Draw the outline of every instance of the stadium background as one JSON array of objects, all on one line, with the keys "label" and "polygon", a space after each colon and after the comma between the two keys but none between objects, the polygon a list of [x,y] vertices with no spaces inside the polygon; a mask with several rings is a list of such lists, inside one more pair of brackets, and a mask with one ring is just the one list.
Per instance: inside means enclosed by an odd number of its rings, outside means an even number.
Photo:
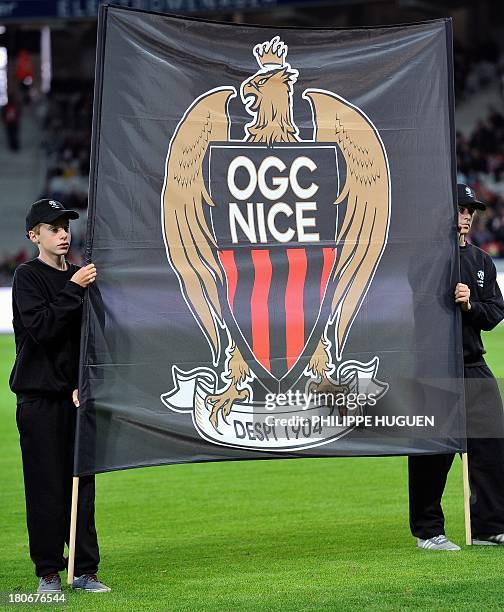
[{"label": "stadium background", "polygon": [[[467,609],[500,607],[502,550],[467,548],[455,556],[416,551],[407,524],[406,458],[350,459],[282,461],[172,466],[101,475],[97,479],[97,523],[101,540],[103,576],[114,592],[98,601],[73,594],[69,607],[92,609],[355,609]],[[80,264],[85,233],[93,87],[97,0],[31,1],[0,2],[0,102],[3,125],[0,134],[0,349],[0,471],[1,518],[0,541],[0,591],[33,591],[35,582],[28,554],[21,469],[15,420],[15,402],[7,383],[14,352],[11,330],[10,287],[15,266],[36,254],[22,232],[27,205],[45,194],[83,212],[73,231],[72,260]],[[214,0],[125,0],[117,4],[176,12],[239,23],[247,22],[281,26],[334,27],[404,23],[449,16],[454,18],[457,151],[459,179],[470,184],[491,207],[474,222],[471,240],[494,257],[504,287],[504,51],[503,47],[504,5],[494,2],[390,0],[362,1]],[[445,497],[448,535],[463,543],[463,515],[460,465],[453,468]],[[490,364],[499,380],[504,376],[504,324],[485,337]]]}]

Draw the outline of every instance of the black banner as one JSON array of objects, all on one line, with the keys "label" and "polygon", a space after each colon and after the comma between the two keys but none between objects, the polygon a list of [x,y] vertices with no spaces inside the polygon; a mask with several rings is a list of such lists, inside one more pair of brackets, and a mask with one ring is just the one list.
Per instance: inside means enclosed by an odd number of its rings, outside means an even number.
[{"label": "black banner", "polygon": [[147,465],[216,460],[453,452],[464,447],[462,352],[459,315],[451,295],[459,274],[456,230],[451,21],[439,20],[406,26],[336,30],[285,29],[228,25],[104,6],[100,16],[87,255],[98,267],[98,283],[86,303],[83,332],[76,474],[82,474]]}]

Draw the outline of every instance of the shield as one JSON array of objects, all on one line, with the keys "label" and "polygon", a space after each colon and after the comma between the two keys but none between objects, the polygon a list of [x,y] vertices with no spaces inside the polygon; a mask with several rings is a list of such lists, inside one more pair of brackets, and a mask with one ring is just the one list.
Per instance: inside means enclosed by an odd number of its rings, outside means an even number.
[{"label": "shield", "polygon": [[325,299],[336,255],[335,239],[337,220],[337,209],[334,203],[339,191],[338,159],[336,146],[299,143],[273,146],[223,143],[211,146],[208,158],[208,187],[215,206],[211,210],[211,224],[226,282],[224,317],[232,336],[256,375],[278,382],[304,362],[301,358],[318,339],[327,321]]}]

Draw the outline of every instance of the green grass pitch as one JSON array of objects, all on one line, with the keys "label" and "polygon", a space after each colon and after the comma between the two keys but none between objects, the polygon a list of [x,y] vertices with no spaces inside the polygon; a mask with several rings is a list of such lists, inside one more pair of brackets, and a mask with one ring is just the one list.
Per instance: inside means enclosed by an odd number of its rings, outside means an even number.
[{"label": "green grass pitch", "polygon": [[[504,547],[464,547],[460,553],[434,553],[415,549],[408,527],[406,459],[401,457],[225,463],[169,466],[97,475],[97,523],[102,555],[101,576],[114,590],[109,594],[73,593],[65,587],[69,599],[64,609],[89,610],[413,610],[477,610],[502,609],[502,575]],[[0,591],[34,592],[36,583],[28,552],[20,457],[15,418],[15,402],[6,385],[13,355],[13,338],[0,336],[0,494],[1,498],[0,557]],[[455,461],[444,498],[448,535],[458,543],[464,542],[462,486],[460,461]],[[497,377],[504,377],[504,325],[485,337],[489,362]]]}]

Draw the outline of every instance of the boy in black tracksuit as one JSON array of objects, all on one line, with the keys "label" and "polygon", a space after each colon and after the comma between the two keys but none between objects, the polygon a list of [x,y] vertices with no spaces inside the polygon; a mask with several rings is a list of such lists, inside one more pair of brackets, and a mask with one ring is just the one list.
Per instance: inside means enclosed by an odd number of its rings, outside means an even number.
[{"label": "boy in black tracksuit", "polygon": [[[31,207],[26,220],[27,237],[39,247],[39,257],[19,266],[16,270],[13,283],[13,321],[16,344],[16,358],[9,383],[17,398],[16,416],[22,453],[30,553],[39,581],[39,592],[61,592],[59,572],[65,568],[64,547],[69,537],[74,440],[76,417],[81,316],[84,291],[96,279],[96,270],[93,264],[80,268],[67,262],[65,258],[70,246],[69,219],[78,218],[78,213],[64,208],[58,201],[45,199],[37,202]],[[96,592],[111,590],[96,579],[99,560],[98,542],[94,522],[94,476],[80,478],[77,526],[74,587]]]},{"label": "boy in black tracksuit", "polygon": [[[468,459],[471,491],[471,524],[474,544],[504,545],[504,421],[502,403],[497,383],[483,357],[485,352],[481,338],[480,330],[491,331],[504,317],[504,302],[496,280],[496,269],[491,257],[486,253],[465,241],[476,209],[485,210],[485,205],[477,200],[472,188],[459,183],[458,188],[459,220],[459,234],[461,281],[455,289],[455,300],[461,307],[462,319]],[[441,506],[441,499],[449,470],[453,461],[454,455],[409,456],[410,531],[417,537],[417,547],[433,550],[459,550],[459,547],[447,540],[444,534],[444,518]]]}]

